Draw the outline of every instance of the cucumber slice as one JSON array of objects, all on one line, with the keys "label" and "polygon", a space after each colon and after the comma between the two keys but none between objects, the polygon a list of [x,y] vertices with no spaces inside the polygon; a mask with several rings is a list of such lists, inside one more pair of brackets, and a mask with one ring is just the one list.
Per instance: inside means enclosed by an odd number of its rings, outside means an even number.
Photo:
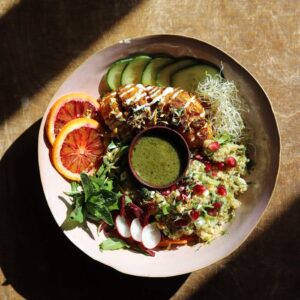
[{"label": "cucumber slice", "polygon": [[191,92],[195,90],[196,89],[199,82],[203,82],[208,74],[212,76],[214,76],[220,74],[220,70],[214,66],[201,64],[197,64],[197,65],[185,68],[173,74],[171,80],[171,85],[174,87],[179,87],[187,91]]},{"label": "cucumber slice", "polygon": [[142,76],[144,70],[146,66],[151,60],[152,58],[149,56],[144,55],[140,55],[133,58],[132,59],[127,65],[123,71],[121,77],[121,85],[142,83],[141,82]]},{"label": "cucumber slice", "polygon": [[111,65],[108,71],[106,76],[107,84],[110,88],[112,90],[117,90],[121,84],[121,75],[124,69],[127,65],[132,59],[130,58],[126,58],[128,59],[122,59],[115,62]]},{"label": "cucumber slice", "polygon": [[153,59],[150,62],[146,67],[142,75],[142,84],[147,85],[156,85],[156,77],[159,70],[165,66],[173,62],[175,60],[169,57],[158,57]]},{"label": "cucumber slice", "polygon": [[108,86],[107,81],[107,72],[102,78],[99,84],[98,90],[100,95],[100,96],[104,96],[107,93],[111,91],[111,88]]},{"label": "cucumber slice", "polygon": [[186,67],[197,64],[198,62],[197,60],[193,59],[184,59],[176,61],[176,62],[166,66],[158,72],[156,80],[156,85],[164,87],[168,87],[171,86],[171,78],[172,74],[173,74],[179,70]]}]

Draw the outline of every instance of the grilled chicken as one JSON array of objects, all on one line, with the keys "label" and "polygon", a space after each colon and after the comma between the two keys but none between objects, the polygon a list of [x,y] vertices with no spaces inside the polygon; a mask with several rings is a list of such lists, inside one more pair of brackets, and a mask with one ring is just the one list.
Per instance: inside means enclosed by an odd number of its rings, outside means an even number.
[{"label": "grilled chicken", "polygon": [[108,94],[100,100],[100,112],[105,123],[111,131],[118,131],[119,137],[129,136],[135,132],[150,126],[167,124],[177,129],[184,137],[191,148],[202,146],[204,140],[212,137],[212,132],[210,127],[205,118],[205,111],[200,99],[195,95],[178,88],[167,87],[167,88],[129,84],[121,87],[116,91]]}]

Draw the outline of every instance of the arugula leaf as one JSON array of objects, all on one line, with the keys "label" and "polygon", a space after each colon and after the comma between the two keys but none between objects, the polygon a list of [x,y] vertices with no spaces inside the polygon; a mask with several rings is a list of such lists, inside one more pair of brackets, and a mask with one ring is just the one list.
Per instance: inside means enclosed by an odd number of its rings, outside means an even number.
[{"label": "arugula leaf", "polygon": [[124,248],[130,248],[130,247],[126,242],[121,239],[113,237],[109,238],[108,238],[102,242],[99,246],[100,250],[116,250]]}]

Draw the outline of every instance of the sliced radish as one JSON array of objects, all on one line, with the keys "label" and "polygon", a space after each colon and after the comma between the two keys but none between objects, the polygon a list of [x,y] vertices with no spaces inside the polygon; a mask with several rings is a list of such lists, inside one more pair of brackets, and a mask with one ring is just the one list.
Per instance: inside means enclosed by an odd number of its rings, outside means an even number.
[{"label": "sliced radish", "polygon": [[124,216],[118,215],[115,220],[116,227],[118,232],[121,236],[125,238],[129,238],[131,236],[130,229],[129,225],[128,225]]},{"label": "sliced radish", "polygon": [[159,243],[161,239],[161,235],[160,230],[156,227],[154,223],[150,224],[149,224],[144,227],[142,233],[142,242],[145,247],[149,249],[155,248]]},{"label": "sliced radish", "polygon": [[141,224],[139,219],[137,218],[136,218],[131,222],[130,231],[131,235],[134,240],[138,242],[141,242],[142,240],[142,234],[143,228]]}]

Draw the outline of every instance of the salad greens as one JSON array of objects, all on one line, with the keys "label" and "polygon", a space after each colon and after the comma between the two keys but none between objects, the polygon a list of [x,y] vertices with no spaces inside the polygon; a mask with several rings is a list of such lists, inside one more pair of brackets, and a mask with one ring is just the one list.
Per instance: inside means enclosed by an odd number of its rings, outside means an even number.
[{"label": "salad greens", "polygon": [[113,220],[111,212],[119,209],[119,199],[121,194],[117,189],[114,183],[113,177],[114,175],[114,171],[118,169],[118,162],[120,158],[126,151],[128,147],[115,144],[114,142],[111,142],[108,147],[108,153],[104,156],[102,165],[98,170],[95,175],[88,175],[84,173],[80,174],[81,183],[73,182],[71,184],[71,191],[64,193],[72,198],[73,205],[73,209],[69,216],[70,220],[75,221],[81,224],[87,219],[95,221],[103,221],[109,225],[113,225]]},{"label": "salad greens", "polygon": [[100,250],[116,250],[124,248],[130,248],[130,245],[128,244],[123,240],[119,238],[114,237],[110,237],[103,241],[99,246]]}]

